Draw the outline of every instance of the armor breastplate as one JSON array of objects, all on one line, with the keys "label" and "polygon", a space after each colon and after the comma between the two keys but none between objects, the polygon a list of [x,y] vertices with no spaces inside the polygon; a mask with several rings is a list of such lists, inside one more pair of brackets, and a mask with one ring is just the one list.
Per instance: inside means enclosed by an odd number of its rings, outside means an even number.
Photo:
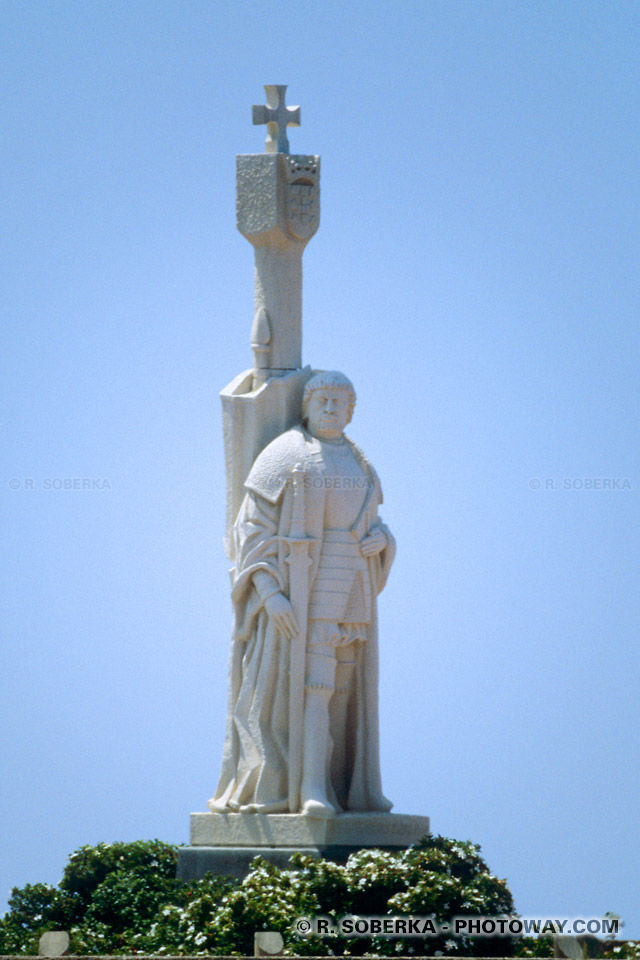
[{"label": "armor breastplate", "polygon": [[328,620],[341,623],[369,623],[371,619],[371,590],[366,559],[360,553],[359,541],[354,533],[348,530],[325,530],[318,570],[311,589],[309,604],[309,620]]},{"label": "armor breastplate", "polygon": [[367,493],[369,484],[364,472],[346,441],[339,443],[321,442],[322,460],[322,475],[325,488],[325,514],[324,521],[326,528],[334,530],[350,530],[359,514]]}]

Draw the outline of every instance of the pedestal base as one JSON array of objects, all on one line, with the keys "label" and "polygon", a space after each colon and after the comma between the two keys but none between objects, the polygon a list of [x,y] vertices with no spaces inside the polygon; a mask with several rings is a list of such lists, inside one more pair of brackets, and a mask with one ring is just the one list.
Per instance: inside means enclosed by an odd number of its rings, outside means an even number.
[{"label": "pedestal base", "polygon": [[200,879],[205,873],[224,874],[241,878],[245,876],[254,857],[261,856],[283,869],[289,867],[289,858],[298,851],[344,864],[349,855],[363,848],[376,848],[390,851],[403,849],[420,840],[429,830],[429,817],[383,813],[346,813],[327,820],[314,819],[300,814],[237,814],[193,813],[191,817],[191,846],[179,850],[177,875],[181,879]]}]

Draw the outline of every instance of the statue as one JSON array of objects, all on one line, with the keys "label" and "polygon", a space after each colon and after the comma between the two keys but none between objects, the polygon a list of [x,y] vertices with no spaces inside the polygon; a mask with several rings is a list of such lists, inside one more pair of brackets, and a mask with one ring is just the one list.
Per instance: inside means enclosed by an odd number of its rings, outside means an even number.
[{"label": "statue", "polygon": [[383,492],[373,466],[344,432],[353,415],[357,395],[349,379],[341,373],[318,371],[302,361],[302,254],[320,226],[320,155],[289,152],[288,129],[300,127],[300,108],[286,106],[286,85],[265,85],[266,104],[253,106],[253,124],[267,126],[266,152],[236,156],[236,226],[254,249],[254,305],[250,339],[254,365],[235,376],[221,392],[226,480],[225,548],[231,564],[233,619],[226,732],[220,780],[206,812],[191,813],[189,845],[178,852],[178,876],[189,880],[209,872],[244,877],[256,854],[285,867],[295,849],[343,862],[350,853],[363,848],[401,849],[416,842],[430,830],[429,817],[391,813],[392,804],[382,793],[379,756],[377,596],[384,587],[394,558],[395,541],[378,514]]},{"label": "statue", "polygon": [[377,595],[384,587],[395,553],[395,540],[377,513],[383,497],[378,476],[362,452],[343,432],[352,417],[357,396],[350,380],[339,372],[313,374],[303,390],[301,423],[275,437],[256,458],[244,484],[244,495],[231,535],[233,623],[227,727],[220,781],[208,808],[215,813],[301,813],[324,820],[346,811],[388,812],[392,806],[382,793],[379,765]]}]

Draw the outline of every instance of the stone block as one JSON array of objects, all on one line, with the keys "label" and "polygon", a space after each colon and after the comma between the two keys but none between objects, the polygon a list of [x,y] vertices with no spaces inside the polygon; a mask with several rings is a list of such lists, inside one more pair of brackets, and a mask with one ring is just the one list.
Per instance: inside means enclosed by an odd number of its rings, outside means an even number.
[{"label": "stone block", "polygon": [[67,954],[69,950],[70,940],[69,933],[65,931],[48,931],[43,933],[39,940],[39,955],[43,957],[53,958],[63,956]]},{"label": "stone block", "polygon": [[299,814],[192,813],[190,841],[192,846],[227,847],[285,847],[297,849],[339,846],[357,849],[364,847],[404,848],[419,841],[429,830],[429,817],[384,813],[345,813],[329,819],[317,819]]},{"label": "stone block", "polygon": [[254,953],[255,957],[283,956],[284,944],[282,935],[278,932],[272,931],[263,931],[254,934]]}]

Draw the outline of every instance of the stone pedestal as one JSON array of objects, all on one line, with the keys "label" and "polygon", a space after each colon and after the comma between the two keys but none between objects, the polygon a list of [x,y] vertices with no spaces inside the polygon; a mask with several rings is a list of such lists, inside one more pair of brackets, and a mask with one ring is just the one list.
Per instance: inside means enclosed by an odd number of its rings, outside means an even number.
[{"label": "stone pedestal", "polygon": [[299,814],[236,814],[192,813],[190,846],[179,850],[178,875],[180,879],[200,879],[206,872],[244,877],[254,856],[261,856],[280,867],[289,867],[289,858],[297,851],[343,864],[349,855],[363,848],[376,848],[386,850],[401,850],[419,841],[429,830],[429,817],[384,813],[346,813],[327,820],[315,819]]}]

